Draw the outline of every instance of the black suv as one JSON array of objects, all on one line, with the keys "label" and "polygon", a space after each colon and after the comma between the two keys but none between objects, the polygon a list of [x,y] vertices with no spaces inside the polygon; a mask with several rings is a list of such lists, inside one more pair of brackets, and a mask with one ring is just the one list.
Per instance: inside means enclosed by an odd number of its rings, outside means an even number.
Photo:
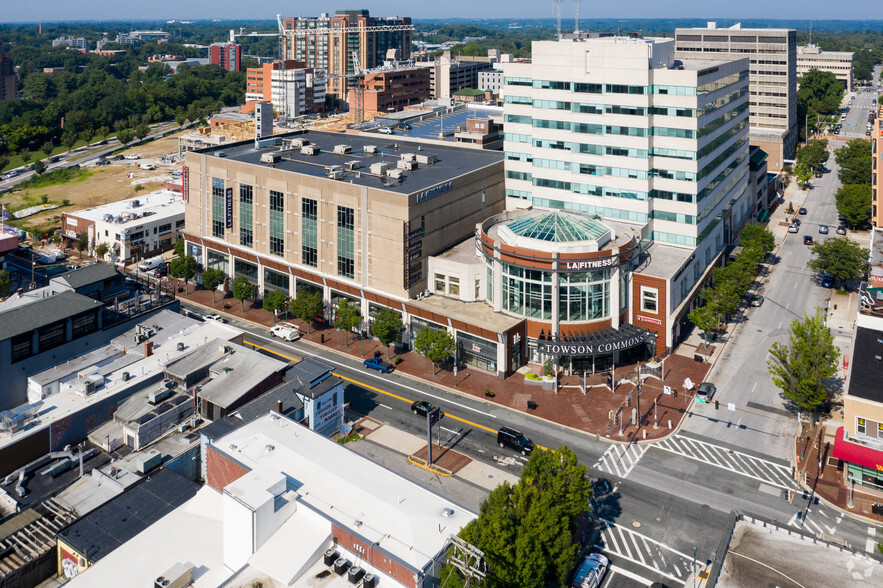
[{"label": "black suv", "polygon": [[529,455],[532,451],[534,447],[534,443],[526,436],[517,430],[507,427],[501,427],[497,434],[497,443],[501,448],[508,447],[517,451],[520,451],[523,456]]}]

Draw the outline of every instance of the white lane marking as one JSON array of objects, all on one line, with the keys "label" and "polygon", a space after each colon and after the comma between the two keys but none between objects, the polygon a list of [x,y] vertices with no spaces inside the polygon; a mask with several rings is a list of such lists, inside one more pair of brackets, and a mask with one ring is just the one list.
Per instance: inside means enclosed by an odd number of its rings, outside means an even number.
[{"label": "white lane marking", "polygon": [[394,410],[391,407],[381,403],[378,403],[378,405],[384,408],[391,410]]},{"label": "white lane marking", "polygon": [[[652,581],[627,570],[614,567],[612,564],[608,569],[608,576],[612,576],[614,574],[619,574],[636,582],[644,586],[650,586],[652,583]],[[605,585],[609,585],[609,583]]]},{"label": "white lane marking", "polygon": [[752,395],[753,394],[756,388],[758,383],[756,381],[751,390]]},{"label": "white lane marking", "polygon": [[[614,534],[605,532],[613,530],[609,527],[601,534],[606,546],[596,545],[598,549],[625,559],[679,583],[683,582],[684,578],[676,576],[656,567],[651,566],[644,562],[633,558],[630,553],[627,555],[621,551],[615,541],[610,541]],[[691,561],[689,557],[648,537],[645,537],[632,531],[619,527],[618,531],[643,537],[648,541],[656,544],[667,550],[680,556],[686,562]],[[674,572],[684,573],[675,568]],[[609,521],[605,521],[608,525],[612,525]],[[623,540],[625,545],[625,538],[621,537]],[[625,549],[628,550],[627,544]]]},{"label": "white lane marking", "polygon": [[871,539],[867,539],[866,544],[865,551],[872,553],[876,553],[876,542]]},{"label": "white lane marking", "polygon": [[460,431],[458,430],[454,430],[443,427],[440,426],[440,429],[446,432],[453,434],[459,434]]},{"label": "white lane marking", "polygon": [[[495,415],[455,402],[443,397],[437,396],[423,390],[419,390],[407,385],[395,381],[395,385],[401,388],[406,389],[416,394],[438,400],[454,406],[480,414],[494,419],[498,419]],[[320,354],[305,350],[299,347],[295,347],[286,345],[300,353],[320,358],[325,362],[335,364],[341,367],[349,369],[356,369],[345,364]],[[247,331],[248,335],[269,342],[282,344],[282,342],[269,339],[261,335]],[[389,380],[373,373],[365,372],[360,376],[366,376],[380,380],[389,384]]]}]

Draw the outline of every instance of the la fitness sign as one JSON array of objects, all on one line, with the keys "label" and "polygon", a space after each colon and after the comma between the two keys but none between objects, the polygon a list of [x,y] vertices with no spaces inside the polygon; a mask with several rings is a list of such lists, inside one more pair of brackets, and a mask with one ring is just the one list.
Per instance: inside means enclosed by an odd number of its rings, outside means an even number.
[{"label": "la fitness sign", "polygon": [[598,269],[610,267],[618,265],[619,260],[619,256],[614,256],[592,260],[566,261],[564,269],[570,271],[579,271],[593,269]]}]

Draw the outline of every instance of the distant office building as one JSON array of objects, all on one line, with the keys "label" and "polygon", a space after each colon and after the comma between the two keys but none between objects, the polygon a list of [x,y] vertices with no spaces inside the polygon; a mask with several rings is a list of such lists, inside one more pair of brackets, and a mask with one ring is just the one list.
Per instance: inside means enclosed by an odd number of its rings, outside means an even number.
[{"label": "distant office building", "polygon": [[255,103],[272,102],[277,115],[281,120],[294,118],[309,113],[321,112],[325,111],[326,79],[323,70],[305,67],[304,63],[293,60],[276,60],[270,63],[264,63],[259,68],[247,68],[245,104],[242,108],[242,112],[249,112],[254,109]]},{"label": "distant office building", "polygon": [[482,90],[489,91],[501,98],[501,94],[503,87],[503,72],[502,68],[498,69],[495,69],[487,71],[482,71],[478,72],[478,79],[477,88]]},{"label": "distant office building", "polygon": [[283,59],[293,59],[304,63],[306,67],[324,69],[329,77],[327,92],[341,101],[345,99],[353,81],[343,76],[354,74],[352,51],[358,52],[361,69],[375,68],[383,64],[389,49],[398,50],[401,59],[407,60],[411,54],[411,37],[413,28],[410,17],[371,17],[368,10],[338,10],[333,17],[324,12],[318,17],[299,17],[283,19],[283,27],[290,32],[284,36]]},{"label": "distant office building", "polygon": [[430,62],[418,62],[418,65],[424,65],[430,67],[430,84],[433,98],[450,98],[456,91],[466,88],[477,88],[479,84],[479,72],[489,71],[493,69],[490,57],[452,57],[450,51],[446,51],[442,56]]},{"label": "distant office building", "polygon": [[[372,73],[366,76],[363,83],[363,109],[368,112],[389,112],[402,110],[406,106],[419,103],[429,98],[431,94],[430,83],[430,69],[425,67],[404,68]],[[351,88],[348,101],[350,105],[354,104],[353,90]]]},{"label": "distant office building", "polygon": [[241,45],[233,43],[216,43],[209,46],[208,51],[209,64],[216,65],[227,71],[240,71],[241,60],[242,52]]},{"label": "distant office building", "polygon": [[798,140],[797,101],[797,58],[796,31],[792,29],[745,29],[738,24],[726,29],[718,29],[714,22],[709,22],[707,28],[678,28],[675,34],[676,58],[725,60],[748,58],[750,62],[749,88],[750,94],[749,114],[751,143],[758,146],[769,154],[768,165],[771,170],[777,171],[782,169],[785,159],[794,159]]},{"label": "distant office building", "polygon": [[136,39],[129,34],[125,33],[119,33],[116,37],[115,42],[119,44],[136,44]]},{"label": "distant office building", "polygon": [[881,165],[881,153],[883,153],[883,107],[878,105],[878,114],[872,126],[872,209],[871,222],[876,227],[883,227],[883,165]]},{"label": "distant office building", "polygon": [[0,40],[0,100],[12,99],[16,97],[17,77],[15,71],[13,62],[8,52]]},{"label": "distant office building", "polygon": [[169,40],[169,33],[167,32],[155,30],[147,30],[143,31],[131,31],[128,36],[135,41],[146,41],[165,42]]},{"label": "distant office building", "polygon": [[823,51],[817,45],[797,46],[797,74],[799,78],[811,69],[833,73],[843,84],[847,92],[853,88],[853,66],[854,52],[835,52]]},{"label": "distant office building", "polygon": [[80,37],[62,36],[52,41],[52,47],[65,46],[85,50],[89,50],[91,47],[91,43],[84,38]]}]

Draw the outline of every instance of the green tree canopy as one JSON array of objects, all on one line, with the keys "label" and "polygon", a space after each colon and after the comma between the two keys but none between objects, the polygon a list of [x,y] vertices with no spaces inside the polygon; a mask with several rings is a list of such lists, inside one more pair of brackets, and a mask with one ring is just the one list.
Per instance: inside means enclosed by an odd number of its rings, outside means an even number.
[{"label": "green tree canopy", "polygon": [[707,304],[696,308],[688,314],[688,319],[698,328],[704,333],[705,347],[706,353],[710,333],[717,329],[720,324],[720,318],[710,305]]},{"label": "green tree canopy", "polygon": [[845,285],[845,280],[860,279],[867,269],[870,250],[844,236],[817,242],[812,246],[811,251],[816,257],[810,260],[806,265],[813,271],[819,273],[826,271],[832,274],[841,284]]},{"label": "green tree canopy", "polygon": [[[198,265],[196,259],[192,256],[179,256],[172,260],[169,265],[170,276],[179,279],[184,279],[186,289],[188,282],[196,276]],[[183,243],[183,240],[178,241]]]},{"label": "green tree canopy", "polygon": [[414,345],[416,351],[427,358],[433,363],[434,373],[436,373],[437,363],[451,356],[454,352],[455,348],[453,339],[446,330],[438,329],[423,328],[416,334]]},{"label": "green tree canopy", "polygon": [[747,249],[758,249],[764,253],[770,253],[775,247],[775,238],[772,232],[761,226],[749,224],[742,231],[740,237],[740,241],[743,247]]},{"label": "green tree canopy", "polygon": [[47,167],[45,162],[42,160],[37,160],[34,164],[34,170],[37,175],[41,175],[45,172]]},{"label": "green tree canopy", "polygon": [[344,331],[345,341],[348,346],[349,344],[348,333],[362,322],[358,307],[344,298],[336,308],[334,326]]},{"label": "green tree canopy", "polygon": [[[484,552],[484,558],[488,570],[486,579],[479,585],[489,588],[508,588],[512,586],[539,588],[551,585],[564,585],[567,575],[577,562],[581,549],[576,539],[578,518],[586,511],[592,491],[585,466],[580,464],[572,450],[562,445],[553,452],[534,450],[526,465],[518,482],[513,486],[505,482],[492,491],[479,510],[479,516],[461,531],[460,537]],[[464,586],[464,578],[448,564],[440,576],[446,579],[445,586]]]},{"label": "green tree canopy", "polygon": [[226,273],[222,270],[217,268],[206,268],[201,275],[202,285],[212,292],[213,303],[215,300],[215,293],[218,287],[223,284],[227,277]]},{"label": "green tree canopy", "polygon": [[827,149],[828,140],[824,139],[819,139],[800,147],[797,152],[797,161],[804,163],[810,168],[815,169],[821,168],[827,161],[830,155]]},{"label": "green tree canopy", "polygon": [[285,310],[288,304],[288,298],[281,292],[274,290],[269,290],[263,299],[262,306],[264,310],[274,312],[274,315]]},{"label": "green tree canopy", "polygon": [[103,260],[110,250],[109,245],[105,242],[100,242],[95,248],[95,257],[100,260]]},{"label": "green tree canopy", "polygon": [[254,293],[255,285],[254,287],[245,276],[237,276],[233,282],[233,296],[241,302],[241,308],[244,313],[244,300],[250,298]]},{"label": "green tree canopy", "polygon": [[183,257],[185,254],[185,249],[186,243],[185,239],[179,237],[175,242],[173,252],[178,257]]},{"label": "green tree canopy", "polygon": [[872,162],[871,143],[864,139],[853,139],[835,151],[835,161],[840,168],[841,184],[871,184]]},{"label": "green tree canopy", "polygon": [[87,232],[80,232],[77,236],[75,247],[78,252],[82,254],[89,246],[89,240]]},{"label": "green tree canopy", "polygon": [[818,113],[829,113],[837,110],[842,99],[844,90],[843,83],[839,81],[833,73],[810,68],[798,81],[800,87],[797,95],[798,103],[802,102],[810,109]]},{"label": "green tree canopy", "polygon": [[383,307],[375,316],[370,326],[371,333],[379,339],[381,343],[387,348],[387,357],[389,357],[389,345],[395,341],[397,334],[403,329],[401,314],[392,309]]},{"label": "green tree canopy", "polygon": [[862,225],[870,219],[872,210],[872,187],[868,184],[844,184],[839,188],[835,194],[836,205],[838,211],[843,217],[846,223],[852,227],[856,227]]},{"label": "green tree canopy", "polygon": [[306,289],[298,289],[296,293],[296,297],[292,299],[289,305],[289,309],[293,316],[305,322],[308,328],[308,332],[311,332],[311,326],[313,321],[318,317],[324,315],[324,299],[321,291],[313,291]]},{"label": "green tree canopy", "polygon": [[809,412],[817,413],[825,407],[831,393],[828,380],[836,374],[840,350],[833,344],[833,336],[825,324],[825,317],[821,309],[817,309],[813,316],[804,315],[803,320],[793,318],[789,331],[789,341],[787,345],[775,341],[770,349],[771,358],[768,362],[768,369],[774,384],[782,390],[784,396],[798,407]]}]

